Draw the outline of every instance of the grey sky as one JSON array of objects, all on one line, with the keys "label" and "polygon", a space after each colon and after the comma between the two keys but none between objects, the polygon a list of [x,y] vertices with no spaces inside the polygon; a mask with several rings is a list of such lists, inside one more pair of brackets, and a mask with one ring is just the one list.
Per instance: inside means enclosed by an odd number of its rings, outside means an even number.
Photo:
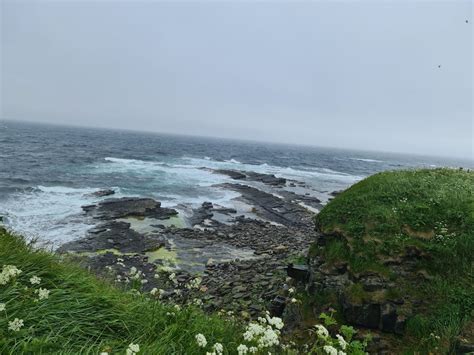
[{"label": "grey sky", "polygon": [[8,119],[179,133],[376,150],[473,157],[473,17],[471,0],[425,1],[368,1],[258,2],[230,1],[217,2],[103,1],[37,1],[3,0],[1,9],[2,91],[2,117]]}]

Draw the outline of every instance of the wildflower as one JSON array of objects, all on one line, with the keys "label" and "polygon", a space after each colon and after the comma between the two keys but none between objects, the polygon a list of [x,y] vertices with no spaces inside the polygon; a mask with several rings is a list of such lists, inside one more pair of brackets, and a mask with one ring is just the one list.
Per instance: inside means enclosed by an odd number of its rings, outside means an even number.
[{"label": "wildflower", "polygon": [[288,291],[289,294],[293,294],[295,291],[295,289],[293,288],[289,288]]},{"label": "wildflower", "polygon": [[8,325],[9,323],[8,329],[12,331],[18,332],[19,331],[22,326],[23,328],[24,323],[22,319],[15,318],[14,320],[9,322]]},{"label": "wildflower", "polygon": [[245,345],[244,344],[240,344],[237,348],[237,350],[239,355],[243,355],[247,354],[248,350],[248,347]]},{"label": "wildflower", "polygon": [[128,347],[126,351],[126,355],[134,355],[140,351],[139,345],[131,343]]},{"label": "wildflower", "polygon": [[215,353],[218,354],[222,354],[223,352],[223,345],[220,343],[215,343],[213,347]]},{"label": "wildflower", "polygon": [[343,337],[339,334],[336,335],[336,336],[338,340],[339,344],[341,348],[341,349],[345,350],[347,345],[347,343]]},{"label": "wildflower", "polygon": [[5,311],[6,307],[5,303],[0,303],[0,311]]},{"label": "wildflower", "polygon": [[42,279],[36,276],[34,276],[29,279],[29,280],[32,285],[39,284],[40,284],[41,280]]},{"label": "wildflower", "polygon": [[157,288],[153,288],[150,292],[150,293],[152,296],[157,295],[155,294],[159,291],[158,290]]},{"label": "wildflower", "polygon": [[277,317],[272,317],[271,319],[268,315],[267,318],[268,324],[272,325],[273,326],[277,329],[282,329],[284,325],[284,324],[281,318]]},{"label": "wildflower", "polygon": [[257,347],[253,346],[249,348],[249,353],[257,353],[258,349]]},{"label": "wildflower", "polygon": [[291,303],[296,303],[299,301],[295,298],[293,298],[289,301],[291,301]]},{"label": "wildflower", "polygon": [[202,334],[197,334],[195,337],[196,341],[198,345],[198,346],[203,348],[206,347],[207,343],[207,341],[204,335]]},{"label": "wildflower", "polygon": [[325,345],[323,348],[323,349],[327,354],[332,355],[338,355],[338,353],[337,349],[332,346],[328,345]]},{"label": "wildflower", "polygon": [[4,285],[8,283],[11,279],[17,276],[23,272],[16,267],[17,266],[11,265],[4,265],[1,273],[0,274],[0,285]]},{"label": "wildflower", "polygon": [[141,284],[145,284],[149,282],[148,281],[147,279],[142,279],[141,282]]},{"label": "wildflower", "polygon": [[107,352],[101,352],[100,355],[109,355],[109,353]]},{"label": "wildflower", "polygon": [[279,343],[278,337],[278,333],[272,329],[271,328],[267,328],[262,336],[258,341],[258,344],[260,348],[270,347],[274,345],[278,345]]},{"label": "wildflower", "polygon": [[105,267],[107,270],[107,271],[112,272],[113,270],[112,266],[108,265]]},{"label": "wildflower", "polygon": [[49,297],[50,291],[46,289],[41,288],[35,292],[38,293],[39,300],[48,299]]},{"label": "wildflower", "polygon": [[174,307],[176,311],[180,311],[181,309],[181,307],[177,304],[175,304]]},{"label": "wildflower", "polygon": [[161,276],[157,273],[155,273],[154,276],[155,279],[159,279],[160,277]]},{"label": "wildflower", "polygon": [[137,268],[134,266],[133,265],[130,269],[129,274],[132,275],[133,275],[137,273]]},{"label": "wildflower", "polygon": [[316,332],[319,337],[325,338],[329,336],[329,333],[327,329],[322,325],[316,325],[317,330]]}]

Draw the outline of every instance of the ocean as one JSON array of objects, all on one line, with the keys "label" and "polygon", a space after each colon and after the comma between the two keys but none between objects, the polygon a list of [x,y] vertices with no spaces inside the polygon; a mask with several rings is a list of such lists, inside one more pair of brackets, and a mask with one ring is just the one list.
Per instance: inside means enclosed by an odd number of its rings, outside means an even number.
[{"label": "ocean", "polygon": [[305,187],[295,186],[296,192],[315,196],[326,202],[333,191],[344,189],[367,176],[381,171],[405,168],[446,166],[455,167],[472,167],[472,161],[460,161],[438,158],[278,144],[114,130],[82,128],[0,121],[0,213],[6,226],[14,231],[31,238],[56,246],[84,236],[93,223],[85,217],[81,207],[104,199],[91,194],[102,189],[114,189],[114,197],[129,196],[151,197],[162,202],[162,206],[172,207],[184,213],[190,208],[194,208],[207,201],[226,207],[236,207],[238,194],[219,185],[232,180],[228,176],[214,173],[211,169],[229,169],[264,173],[304,182]]}]

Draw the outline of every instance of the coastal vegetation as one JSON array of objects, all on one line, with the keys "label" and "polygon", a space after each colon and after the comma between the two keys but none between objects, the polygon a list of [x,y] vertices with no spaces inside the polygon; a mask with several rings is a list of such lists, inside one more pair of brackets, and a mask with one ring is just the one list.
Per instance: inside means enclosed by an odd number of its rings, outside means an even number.
[{"label": "coastal vegetation", "polygon": [[[359,325],[399,334],[387,339],[392,351],[449,353],[465,342],[472,343],[474,318],[474,173],[470,171],[450,169],[423,169],[417,170],[386,172],[376,174],[354,185],[339,195],[324,208],[316,218],[317,229],[322,235],[321,240],[310,249],[310,261],[319,260],[317,268],[344,269],[349,281],[345,280],[331,290],[327,287],[319,290],[337,293],[342,301],[335,301],[335,297],[326,296],[326,302],[339,309],[345,319]],[[318,300],[313,299],[314,305],[321,306],[320,294]]]}]

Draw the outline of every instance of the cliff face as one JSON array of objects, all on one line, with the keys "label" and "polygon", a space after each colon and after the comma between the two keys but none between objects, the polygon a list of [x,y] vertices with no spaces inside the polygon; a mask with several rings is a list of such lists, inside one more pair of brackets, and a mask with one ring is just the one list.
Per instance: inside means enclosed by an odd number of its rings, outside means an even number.
[{"label": "cliff face", "polygon": [[362,329],[368,329],[375,334],[372,350],[376,352],[421,351],[447,352],[456,350],[461,353],[472,346],[474,339],[469,331],[474,318],[474,205],[474,176],[472,172],[443,169],[394,172],[377,174],[355,185],[339,195],[325,207],[315,220],[319,236],[308,254],[309,279],[307,286],[314,311],[331,307],[337,309],[344,322]]}]

